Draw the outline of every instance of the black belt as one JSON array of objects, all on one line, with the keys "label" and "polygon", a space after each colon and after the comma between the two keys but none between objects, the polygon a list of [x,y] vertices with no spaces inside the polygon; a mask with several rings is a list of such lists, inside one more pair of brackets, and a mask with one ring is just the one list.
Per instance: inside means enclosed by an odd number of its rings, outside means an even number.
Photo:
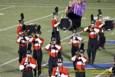
[{"label": "black belt", "polygon": [[32,68],[28,67],[29,68],[25,68],[24,71],[32,71]]}]

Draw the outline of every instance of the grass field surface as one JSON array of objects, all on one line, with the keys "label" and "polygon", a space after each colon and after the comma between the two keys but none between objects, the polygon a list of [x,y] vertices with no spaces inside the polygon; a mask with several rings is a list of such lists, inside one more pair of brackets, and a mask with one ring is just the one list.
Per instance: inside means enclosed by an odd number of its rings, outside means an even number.
[{"label": "grass field surface", "polygon": [[[45,43],[43,46],[43,47],[50,42],[51,32],[51,21],[53,9],[56,7],[54,6],[58,6],[59,8],[60,14],[59,12],[59,17],[64,16],[65,16],[64,10],[68,3],[68,0],[0,0],[0,77],[21,77],[21,73],[18,69],[18,65],[19,65],[17,60],[18,54],[18,44],[16,44],[16,26],[17,26],[20,13],[24,13],[25,17],[25,20],[24,20],[26,24],[33,23],[40,24],[42,28],[42,33],[41,37],[45,38]],[[88,5],[84,16],[82,17],[84,18],[82,21],[82,27],[88,26],[90,23],[90,15],[93,14],[96,16],[97,14],[97,10],[101,8],[104,16],[108,16],[114,19],[115,19],[115,0],[101,0],[101,2],[99,3],[95,1],[97,0],[88,0]],[[113,56],[115,53],[115,45],[106,45],[105,48],[107,49],[98,51],[97,50],[96,61],[95,63],[112,63],[113,61]],[[65,39],[73,33],[69,32],[65,32],[60,30],[61,38],[62,40],[63,52],[67,53],[67,55],[70,55],[70,48],[71,48],[68,44],[68,39]],[[113,31],[106,31],[105,33],[107,41],[108,40],[115,40],[115,30],[111,30]],[[97,71],[99,72],[95,74],[93,70],[87,70],[86,74],[87,76],[85,77],[94,77],[99,74],[103,72],[105,70]],[[43,50],[43,63],[47,63],[48,57],[48,56],[45,50]],[[87,43],[88,39],[85,33],[82,35],[80,35],[84,38],[85,44],[85,48],[87,48]],[[47,74],[48,69],[47,68],[43,68],[43,71],[44,75],[40,77],[48,77]],[[71,77],[74,77],[74,73],[73,69],[69,69],[69,70]],[[69,61],[69,59],[65,57],[64,58],[65,61]]]}]

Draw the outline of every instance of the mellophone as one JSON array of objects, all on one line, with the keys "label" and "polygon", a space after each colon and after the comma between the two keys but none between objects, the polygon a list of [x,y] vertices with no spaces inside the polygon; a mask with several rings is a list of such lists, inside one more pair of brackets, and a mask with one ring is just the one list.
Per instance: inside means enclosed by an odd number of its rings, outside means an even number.
[{"label": "mellophone", "polygon": [[63,17],[65,18],[61,18],[59,26],[60,29],[65,30],[73,31],[75,27],[76,28],[79,28],[79,24],[80,26],[79,21],[80,23],[79,19],[76,18],[72,18],[72,19],[68,17]]},{"label": "mellophone", "polygon": [[67,18],[69,17],[65,17],[60,20],[59,28],[63,30],[70,30],[72,27],[72,23],[71,19]]}]

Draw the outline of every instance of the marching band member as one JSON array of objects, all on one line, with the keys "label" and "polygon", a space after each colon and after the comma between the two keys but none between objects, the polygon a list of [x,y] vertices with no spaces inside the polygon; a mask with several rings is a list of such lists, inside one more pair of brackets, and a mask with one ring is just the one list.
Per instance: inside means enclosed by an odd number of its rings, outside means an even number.
[{"label": "marching band member", "polygon": [[87,61],[87,58],[82,54],[78,51],[79,52],[75,52],[77,53],[71,58],[74,63],[74,67],[75,69],[74,68],[75,72],[75,77],[86,77],[85,74],[85,65]]},{"label": "marching band member", "polygon": [[74,56],[76,52],[76,51],[80,50],[80,46],[82,39],[81,37],[77,36],[75,32],[74,32],[72,37],[70,39],[69,44],[71,44],[72,48],[71,47],[71,52],[72,56]]},{"label": "marching band member", "polygon": [[88,57],[89,61],[88,59],[89,63],[93,64],[95,60],[96,53],[97,49],[98,45],[97,47],[98,43],[97,45],[98,40],[97,39],[99,30],[98,30],[94,28],[94,24],[89,25],[91,26],[85,28],[84,31],[88,32],[88,39],[89,37],[88,43],[88,47],[87,51]]},{"label": "marching band member", "polygon": [[23,23],[22,25],[22,20],[19,20],[19,24],[18,24],[16,32],[17,32],[17,35],[21,34],[23,31],[23,27],[22,29]]},{"label": "marching band member", "polygon": [[26,56],[27,51],[27,47],[29,38],[26,36],[25,35],[22,31],[20,35],[19,33],[19,36],[18,36],[16,41],[19,45],[19,51],[18,49],[19,59],[19,64],[21,62],[22,58]]},{"label": "marching band member", "polygon": [[56,44],[56,40],[57,39],[53,38],[51,39],[51,43],[45,46],[45,48],[49,55],[49,61],[48,62],[49,66],[48,70],[49,74],[49,77],[51,77],[52,73],[53,66],[54,67],[58,66],[57,65],[57,61],[60,56],[61,58],[61,51],[62,47],[60,45]]},{"label": "marching band member", "polygon": [[63,64],[62,59],[58,59],[57,63],[57,67],[54,67],[52,71],[52,76],[50,77],[69,77],[68,69],[63,66]]},{"label": "marching band member", "polygon": [[36,61],[32,56],[30,52],[27,52],[26,56],[24,57],[23,58],[19,66],[19,68],[22,72],[22,77],[33,77],[33,69],[37,68],[36,67]]},{"label": "marching band member", "polygon": [[61,23],[58,21],[58,17],[54,12],[53,15],[53,19],[51,21],[52,29],[53,27],[52,33],[52,37],[50,38],[56,38],[57,41],[56,42],[57,44],[61,44],[60,39],[60,33],[58,27],[58,25]]},{"label": "marching band member", "polygon": [[32,41],[33,49],[33,57],[37,62],[37,69],[34,69],[34,76],[36,77],[36,74],[38,68],[38,77],[39,77],[41,73],[41,69],[42,57],[42,46],[44,42],[44,39],[40,37],[40,35],[39,34],[35,34],[35,37],[31,38],[30,41],[31,43]]}]

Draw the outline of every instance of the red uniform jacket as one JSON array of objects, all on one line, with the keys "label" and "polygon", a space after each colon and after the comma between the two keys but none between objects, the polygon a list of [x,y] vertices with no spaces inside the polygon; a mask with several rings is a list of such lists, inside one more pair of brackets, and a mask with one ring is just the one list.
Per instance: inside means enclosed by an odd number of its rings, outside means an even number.
[{"label": "red uniform jacket", "polygon": [[69,43],[73,45],[72,46],[79,48],[80,46],[80,45],[82,38],[80,37],[72,36]]},{"label": "red uniform jacket", "polygon": [[46,51],[48,51],[49,56],[53,57],[57,57],[58,53],[62,48],[61,46],[56,44],[52,45],[53,44],[48,44],[45,48]]},{"label": "red uniform jacket", "polygon": [[97,38],[97,33],[94,31],[90,32],[89,32],[88,36],[90,39],[94,39]]},{"label": "red uniform jacket", "polygon": [[95,28],[100,29],[101,27],[99,26],[103,23],[101,21],[97,20],[96,20],[95,24]]},{"label": "red uniform jacket", "polygon": [[36,67],[36,60],[33,58],[31,57],[27,58],[29,57],[24,57],[21,62],[19,68],[21,70],[27,70],[25,69],[30,68],[35,69]]},{"label": "red uniform jacket", "polygon": [[60,77],[69,77],[68,69],[62,66],[60,67],[54,67],[52,72],[52,76],[50,77],[56,77],[57,72],[60,73]]},{"label": "red uniform jacket", "polygon": [[23,31],[22,28],[22,24],[19,24],[17,27],[17,34],[19,34]]},{"label": "red uniform jacket", "polygon": [[33,43],[33,49],[35,50],[39,50],[42,46],[44,42],[44,39],[40,37],[36,38],[31,38],[30,41],[31,42]]},{"label": "red uniform jacket", "polygon": [[56,25],[58,21],[56,19],[52,19],[51,24],[53,29],[54,27],[55,29],[55,23]]},{"label": "red uniform jacket", "polygon": [[76,72],[79,71],[83,72],[84,69],[85,71],[85,63],[87,62],[87,58],[85,56],[81,56],[77,57],[76,55],[72,57],[72,61],[76,62],[75,63]]},{"label": "red uniform jacket", "polygon": [[29,38],[25,36],[18,36],[16,41],[19,45],[21,47],[26,47],[27,45],[27,40],[28,42]]}]

